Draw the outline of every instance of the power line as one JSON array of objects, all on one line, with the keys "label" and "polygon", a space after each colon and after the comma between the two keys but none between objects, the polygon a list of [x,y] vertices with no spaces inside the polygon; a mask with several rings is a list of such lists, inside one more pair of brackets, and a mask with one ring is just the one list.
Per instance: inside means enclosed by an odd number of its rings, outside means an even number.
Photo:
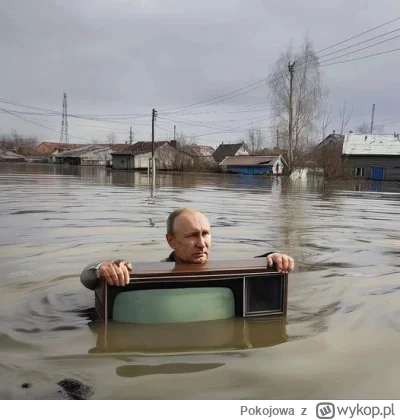
[{"label": "power line", "polygon": [[[327,66],[332,65],[349,62],[351,61],[355,61],[380,55],[386,54],[400,50],[400,48],[396,48],[396,49],[389,50],[369,55],[341,61],[339,62],[330,63],[326,64],[321,64],[321,66]],[[223,133],[225,131],[219,131],[221,132],[216,132],[203,134],[196,136],[194,136],[194,138],[199,137],[210,135]],[[232,131],[236,129],[237,128],[239,128],[244,127],[242,126],[238,126],[240,127],[234,127]],[[248,125],[252,124],[254,122],[252,122],[248,124],[243,125],[245,126]],[[326,60],[325,62],[328,61],[332,61],[330,60]],[[256,121],[254,123],[258,122],[260,121]],[[260,120],[261,121],[265,119]]]},{"label": "power line", "polygon": [[398,17],[394,19],[377,26],[370,29],[366,31],[356,35],[352,37],[328,47],[327,47],[316,52],[317,54],[326,50],[330,49],[334,47],[342,44],[349,41],[357,38],[368,33],[387,25],[396,21],[400,20],[400,17]]},{"label": "power line", "polygon": [[[335,60],[338,58],[346,56],[354,53],[374,46],[390,40],[388,40],[382,41],[368,47],[361,48],[351,53],[344,54],[340,56],[331,58],[320,63],[310,64],[310,67],[318,67],[318,65],[327,66],[336,64],[345,63],[352,61],[361,60],[365,58],[373,57],[377,55],[387,54],[391,52],[397,51],[399,49],[395,49],[378,53],[372,54],[366,56],[353,58],[353,59],[339,61],[334,63],[329,62]],[[240,93],[227,97],[222,100],[230,99],[235,97],[252,91],[261,88],[258,86],[241,93]],[[192,111],[196,109],[203,107],[201,105],[191,109]],[[302,65],[299,69],[306,67],[306,65]],[[282,77],[285,77],[284,73],[282,72]],[[399,36],[391,38],[398,38]],[[323,63],[330,63],[328,64],[321,64]],[[279,73],[275,74],[279,76]]]},{"label": "power line", "polygon": [[341,61],[333,63],[323,64],[320,65],[322,66],[326,66],[344,63],[348,62],[355,61],[363,59],[380,55],[386,54],[397,51],[400,51],[400,48],[395,48],[397,49],[394,49],[377,53],[364,56],[346,60]]},{"label": "power line", "polygon": [[[107,117],[110,121],[111,118],[117,118],[121,119],[125,118],[127,119],[148,117],[148,114],[68,114],[69,118],[70,117],[81,119],[93,120],[101,122],[104,119],[107,123]],[[44,111],[44,113],[36,115],[61,116],[62,116],[62,112],[57,111],[39,107],[19,103],[5,99],[0,98],[0,102],[19,107],[40,111]]]},{"label": "power line", "polygon": [[377,122],[376,125],[380,125],[389,126],[395,125],[400,123],[400,119],[396,120],[395,120],[383,123]]},{"label": "power line", "polygon": [[[374,37],[357,43],[349,46],[324,55],[318,57],[318,59],[320,59],[337,53],[354,47],[371,41],[393,33],[400,31],[400,28],[399,28]],[[394,38],[391,38],[383,42],[385,42],[390,40]],[[375,45],[368,46],[371,47],[378,44],[373,44]],[[301,59],[297,61],[299,61],[302,59],[300,58]],[[352,51],[355,52],[357,51]]]},{"label": "power line", "polygon": [[[180,120],[176,119],[171,119],[164,117],[159,117],[160,119],[177,123],[185,125],[202,127],[215,129],[219,130],[223,130],[230,131],[230,128],[217,125],[211,125],[207,123],[212,123],[212,121],[208,122],[198,121],[187,120],[181,119]],[[246,119],[239,119],[227,121],[221,121],[224,122],[234,122],[246,120],[245,121],[249,120],[249,118],[244,118]]]},{"label": "power line", "polygon": [[[99,122],[103,123],[124,124],[127,122],[117,121],[104,118],[96,118],[93,114],[69,114],[70,117],[80,119]],[[231,93],[238,92],[237,94],[231,95],[225,94],[214,98],[214,102],[215,103],[220,101],[215,101],[216,98],[226,97],[222,100],[227,100],[241,95],[260,88],[264,86],[257,86],[244,92],[240,92],[247,87],[256,85],[274,76],[279,75],[279,73],[276,74],[247,86],[231,92]],[[11,104],[22,107],[25,107],[29,109],[37,109],[45,111],[47,116],[56,116],[61,114],[57,112],[43,108],[20,104],[2,99],[0,99],[0,102]],[[399,35],[372,45],[345,54],[322,61],[320,64],[326,63],[330,61],[333,61],[338,58],[349,55],[368,48],[372,47],[399,37]],[[368,56],[356,58],[352,60],[344,60],[333,64],[338,64],[374,56],[391,52],[396,50],[391,50],[380,53],[368,55]],[[246,110],[242,111],[239,110],[235,111],[225,111],[230,113],[237,112],[253,112],[253,110]],[[202,107],[201,105],[188,111],[193,111]],[[209,99],[211,100],[203,101],[200,103],[211,102],[213,99]],[[102,114],[105,115],[114,115],[115,119],[117,114]],[[135,117],[139,117],[144,116],[144,114],[139,114]],[[122,118],[131,118],[135,116],[131,114],[131,117],[119,117]],[[368,41],[378,38],[377,37],[369,39]],[[129,114],[118,114],[124,116]],[[263,112],[261,108],[259,112]],[[88,115],[93,115],[92,118]],[[396,31],[392,31],[388,33],[395,32]],[[350,48],[348,47],[342,50]],[[248,106],[252,106],[250,103]],[[140,125],[139,123],[134,125]],[[339,50],[334,52],[337,53]]]},{"label": "power line", "polygon": [[396,36],[379,42],[366,47],[361,48],[351,52],[337,56],[327,60],[322,61],[318,64],[322,64],[330,61],[335,60],[342,57],[347,56],[354,53],[367,49],[380,44],[390,41],[397,38],[400,38],[400,34]]},{"label": "power line", "polygon": [[[198,105],[203,105],[206,103],[215,101],[215,100],[223,98],[232,94],[240,92],[250,87],[264,83],[268,81],[271,76],[266,77],[250,84],[246,85],[241,88],[232,91],[225,94],[214,97],[210,99],[184,106],[165,110],[160,110],[159,113],[166,113],[183,109],[187,108],[191,108]],[[400,20],[400,17],[394,19],[377,26],[354,36],[346,39],[340,42],[333,45],[320,50],[316,53],[327,50],[361,36],[365,34],[394,22]],[[238,95],[223,99],[229,99]],[[245,92],[239,94],[248,93],[247,92]],[[260,86],[255,89],[262,87]],[[255,90],[252,89],[248,91]]]},{"label": "power line", "polygon": [[221,134],[227,132],[235,132],[237,129],[245,127],[249,125],[257,123],[275,117],[267,117],[255,121],[251,121],[250,123],[245,124],[235,127],[228,131],[220,131],[209,133],[202,134],[194,136],[190,136],[193,138],[196,138],[205,136],[217,134]]},{"label": "power line", "polygon": [[[25,121],[38,126],[42,128],[59,133],[59,131],[48,127],[34,122],[27,119],[21,116],[14,114],[14,113],[3,108],[0,108],[0,110],[12,115]],[[70,136],[70,137],[87,141],[91,141],[89,139],[81,138],[83,137],[74,136]]]}]

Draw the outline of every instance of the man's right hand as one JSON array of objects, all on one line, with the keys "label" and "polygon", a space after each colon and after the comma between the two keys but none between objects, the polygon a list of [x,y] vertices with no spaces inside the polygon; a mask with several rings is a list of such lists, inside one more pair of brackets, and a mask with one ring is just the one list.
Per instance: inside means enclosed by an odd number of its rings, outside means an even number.
[{"label": "man's right hand", "polygon": [[101,279],[105,279],[109,285],[114,286],[123,286],[128,285],[130,281],[129,274],[133,269],[131,264],[127,261],[121,260],[116,261],[107,261],[102,263],[98,270]]}]

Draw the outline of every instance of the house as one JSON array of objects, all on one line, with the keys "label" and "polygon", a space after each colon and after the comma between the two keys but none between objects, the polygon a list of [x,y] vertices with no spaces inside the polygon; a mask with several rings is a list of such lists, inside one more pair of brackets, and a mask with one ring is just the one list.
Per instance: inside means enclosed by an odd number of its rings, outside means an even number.
[{"label": "house", "polygon": [[210,163],[215,161],[212,155],[215,151],[215,150],[212,146],[194,145],[189,145],[188,147],[187,145],[188,153],[190,154],[194,157],[199,159],[200,160]]},{"label": "house", "polygon": [[347,133],[344,139],[342,153],[343,158],[354,177],[359,178],[378,180],[400,181],[400,141],[399,134],[387,135],[363,134]]},{"label": "house", "polygon": [[[205,169],[217,165],[212,155],[215,150],[212,146],[192,145],[186,145],[177,149],[181,155],[179,161],[183,169],[191,168],[194,169]],[[174,169],[180,169],[179,167]]]},{"label": "house", "polygon": [[250,175],[283,175],[284,167],[288,165],[281,155],[275,156],[247,156],[243,155],[241,156],[228,156],[219,164],[224,172],[236,173]]},{"label": "house", "polygon": [[35,150],[43,155],[51,155],[55,152],[60,152],[77,148],[82,147],[88,145],[82,144],[72,144],[68,143],[50,142],[42,142],[37,147],[36,145]]},{"label": "house", "polygon": [[218,147],[212,154],[212,156],[217,164],[221,163],[226,157],[232,156],[236,156],[249,155],[249,151],[245,144],[243,143],[230,144],[226,144],[222,143]]},{"label": "house", "polygon": [[18,154],[24,156],[27,162],[34,163],[46,163],[49,161],[48,160],[45,155],[44,155],[33,148],[29,146],[21,146],[17,148],[16,147],[15,152]]},{"label": "house", "polygon": [[107,145],[95,145],[88,145],[70,150],[60,152],[55,155],[55,163],[57,164],[79,166],[105,166],[111,162],[111,148]]},{"label": "house", "polygon": [[[333,133],[330,134],[318,144],[314,148],[309,156],[310,161],[304,164],[310,168],[313,168],[314,173],[320,173],[327,179],[339,179],[343,177],[345,173],[342,157],[342,153],[344,137],[342,134],[336,134],[334,130]],[[303,177],[304,171],[300,175],[301,179]]]},{"label": "house", "polygon": [[41,159],[46,162],[51,163],[55,163],[56,159],[55,158],[58,154],[58,153],[78,148],[88,146],[84,144],[69,143],[49,142],[43,142],[36,146],[34,150],[38,153],[40,153],[42,157]]},{"label": "house", "polygon": [[[120,150],[125,150],[129,149],[132,145],[130,143],[126,142],[127,143],[113,143],[101,144],[109,146],[112,151],[113,152],[122,151]],[[98,144],[100,144],[99,142]]]},{"label": "house", "polygon": [[25,162],[26,160],[23,156],[12,151],[6,149],[2,147],[0,147],[0,162]]},{"label": "house", "polygon": [[[152,148],[153,146],[151,141],[145,142],[141,141],[127,147],[111,153],[112,157],[112,165],[113,169],[124,170],[141,170],[147,169],[152,166],[150,162],[152,155]],[[173,169],[173,165],[175,158],[176,148],[175,150],[176,143],[165,141],[156,141],[154,144],[154,156],[156,160],[156,168],[163,169]]]},{"label": "house", "polygon": [[343,146],[344,136],[345,135],[340,134],[336,134],[335,130],[330,134],[316,146],[315,145],[314,151],[317,152],[321,151],[324,149],[329,149],[337,147],[341,150]]}]

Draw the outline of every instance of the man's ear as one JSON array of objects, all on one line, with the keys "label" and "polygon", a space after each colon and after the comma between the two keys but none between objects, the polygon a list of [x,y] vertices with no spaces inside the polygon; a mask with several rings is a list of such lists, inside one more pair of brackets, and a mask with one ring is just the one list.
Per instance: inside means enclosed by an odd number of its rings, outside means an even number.
[{"label": "man's ear", "polygon": [[169,245],[173,250],[174,248],[174,236],[169,233],[166,234],[166,239]]}]

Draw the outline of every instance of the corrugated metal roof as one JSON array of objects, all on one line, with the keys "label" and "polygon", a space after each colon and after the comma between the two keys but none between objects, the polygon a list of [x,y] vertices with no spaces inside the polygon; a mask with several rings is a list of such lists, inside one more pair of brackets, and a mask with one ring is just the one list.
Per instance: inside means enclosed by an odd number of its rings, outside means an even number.
[{"label": "corrugated metal roof", "polygon": [[214,151],[214,147],[209,146],[187,145],[186,146],[180,147],[178,151],[186,154],[191,157],[197,158],[204,157],[211,158]]},{"label": "corrugated metal roof", "polygon": [[73,144],[69,143],[49,142],[43,142],[34,148],[36,149],[34,150],[39,150],[43,148],[43,147],[47,148],[52,152],[56,151],[57,150],[64,151],[69,150],[80,147],[84,147],[86,145],[84,144]]},{"label": "corrugated metal roof", "polygon": [[212,146],[207,146],[197,145],[193,145],[195,146],[191,146],[194,150],[199,156],[207,157],[212,155],[215,150]]},{"label": "corrugated metal roof", "polygon": [[[112,155],[127,155],[131,156],[134,155],[138,155],[148,153],[152,151],[152,142],[143,142],[141,141],[129,146],[129,147],[125,148],[122,150],[118,150],[114,152],[112,152]],[[167,141],[155,141],[154,144],[154,150],[156,150],[160,147],[164,145],[170,143]]]},{"label": "corrugated metal roof", "polygon": [[230,156],[234,156],[244,145],[244,143],[237,143],[233,144],[220,144],[217,149],[213,152],[212,156],[217,163],[222,162],[226,157]]},{"label": "corrugated metal roof", "polygon": [[83,158],[97,160],[104,160],[111,159],[110,151],[111,151],[109,146],[99,145],[89,145],[91,146],[82,147],[62,152],[59,153],[55,156],[58,158],[75,157],[79,158]]},{"label": "corrugated metal roof", "polygon": [[44,156],[44,154],[37,151],[33,148],[29,146],[20,146],[15,152],[23,156]]},{"label": "corrugated metal roof", "polygon": [[323,148],[324,146],[336,144],[340,145],[341,147],[343,146],[344,136],[345,135],[337,134],[330,134],[316,146],[315,149]]},{"label": "corrugated metal roof", "polygon": [[25,158],[23,156],[16,153],[12,151],[6,149],[2,147],[0,147],[0,160],[25,160]]},{"label": "corrugated metal roof", "polygon": [[345,137],[343,145],[343,155],[400,155],[400,140],[397,136],[391,135],[358,134],[348,133]]},{"label": "corrugated metal roof", "polygon": [[230,156],[225,158],[219,165],[224,166],[270,166],[274,165],[279,158],[279,156],[248,156],[245,155],[241,156]]}]

